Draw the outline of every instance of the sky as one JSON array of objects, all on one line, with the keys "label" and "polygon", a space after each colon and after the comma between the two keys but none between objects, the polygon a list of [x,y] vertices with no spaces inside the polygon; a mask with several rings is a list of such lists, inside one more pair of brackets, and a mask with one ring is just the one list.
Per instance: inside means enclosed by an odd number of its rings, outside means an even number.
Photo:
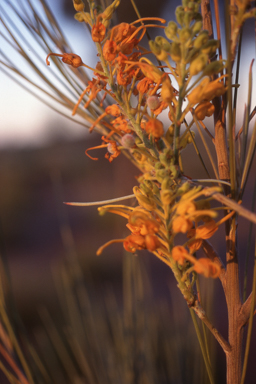
[{"label": "sky", "polygon": [[[84,127],[74,124],[58,114],[46,106],[32,95],[17,84],[0,70],[0,81],[1,85],[0,92],[0,149],[9,146],[40,146],[46,144],[53,138],[62,134],[61,130],[63,129],[63,135],[72,139],[87,134]],[[88,38],[90,36],[80,23],[66,18],[62,11],[60,0],[51,3],[51,8],[64,30],[64,34],[68,37],[69,42],[77,54],[86,55],[86,59],[93,67],[94,55],[93,48]],[[0,36],[0,43],[1,51],[14,61],[26,73],[30,74],[32,80],[38,81],[38,77],[34,76],[25,61],[16,55],[14,51]],[[15,18],[15,22],[22,34],[31,42],[31,39],[22,25]],[[77,37],[78,34],[85,33],[83,41],[84,45],[79,44]],[[45,70],[50,77],[53,72],[53,66],[47,67],[45,63]],[[45,61],[45,53],[39,49],[38,52]],[[3,3],[4,11],[8,10],[6,3]],[[1,31],[4,30],[1,23]],[[72,114],[68,110],[67,114]]]},{"label": "sky", "polygon": [[[0,71],[0,81],[1,85],[0,94],[0,149],[9,146],[25,146],[29,145],[34,146],[46,144],[55,137],[63,135],[71,138],[83,137],[86,135],[85,128],[73,123],[58,115],[22,88]],[[55,15],[59,22],[72,47],[74,52],[80,55],[87,64],[94,66],[96,60],[96,54],[91,43],[88,38],[88,34],[81,24],[66,17],[63,13],[60,4],[61,0],[50,3]],[[253,40],[247,39],[248,44],[245,46],[242,57],[241,76],[240,82],[244,89],[240,97],[238,106],[243,110],[247,97],[246,85],[248,80],[248,69],[251,61],[255,55],[255,51]],[[31,72],[21,59],[17,59],[12,49],[8,46],[4,40],[0,38],[0,46],[2,51],[14,60],[18,60],[19,64],[25,72],[30,73]],[[16,24],[29,40],[29,36],[25,33],[23,28],[16,19]],[[54,74],[52,67],[46,69],[48,74]],[[1,4],[6,11],[7,6],[5,2]],[[168,4],[164,13],[165,17],[168,12]],[[39,54],[44,58],[45,54],[39,50]],[[242,114],[240,114],[239,125],[242,121]],[[252,101],[256,99],[254,90]],[[254,63],[253,74],[256,74]]]}]

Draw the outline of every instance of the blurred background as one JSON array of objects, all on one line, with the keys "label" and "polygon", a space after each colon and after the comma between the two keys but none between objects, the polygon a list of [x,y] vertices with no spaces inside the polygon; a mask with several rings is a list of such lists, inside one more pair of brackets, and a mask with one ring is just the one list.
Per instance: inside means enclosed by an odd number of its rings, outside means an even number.
[{"label": "blurred background", "polygon": [[[123,283],[129,278],[124,276],[124,253],[121,246],[108,248],[100,257],[94,256],[98,247],[112,238],[123,238],[127,233],[123,220],[113,215],[99,216],[96,207],[66,207],[63,201],[95,201],[131,194],[138,171],[122,156],[110,164],[104,158],[104,152],[98,151],[99,160],[94,162],[84,155],[85,150],[100,143],[99,136],[95,133],[89,135],[85,128],[71,122],[54,112],[20,87],[0,71],[1,80],[0,103],[0,121],[0,222],[2,255],[9,271],[13,297],[24,326],[33,337],[41,332],[42,308],[47,308],[58,325],[64,323],[60,298],[58,294],[58,282],[64,268],[71,269],[76,265],[83,277],[83,284],[89,296],[92,310],[106,306],[105,295],[108,290],[113,291],[119,308],[123,311]],[[174,335],[178,334],[195,343],[193,358],[202,362],[198,346],[190,324],[189,313],[169,270],[151,255],[143,251],[135,261],[126,261],[125,268],[134,268],[128,263],[139,263],[142,273],[140,280],[145,286],[143,300],[145,313],[154,315],[154,320],[162,324],[170,343],[174,342]],[[87,30],[73,18],[75,12],[71,0],[57,0],[49,4],[75,53],[80,55],[85,63],[93,67],[96,62],[96,53]],[[174,354],[178,355],[181,369],[190,365],[182,360],[182,352],[176,349],[169,351],[155,346],[155,353],[160,350],[167,353],[166,367],[159,368],[162,375],[161,383],[188,383],[204,381],[205,373],[181,374],[180,381],[174,375],[171,382],[168,361],[172,360],[171,366],[174,370]],[[144,17],[155,15],[173,20],[175,7],[179,5],[179,1],[148,1],[139,0],[135,2]],[[240,83],[246,85],[240,95],[241,99],[246,100],[248,69],[254,54],[254,38],[250,33],[253,24],[248,23],[245,29],[242,67]],[[226,332],[226,315],[224,299],[218,281],[214,281],[206,293],[218,306],[217,317],[212,312],[212,320],[221,331]],[[196,158],[194,163],[185,159],[195,158],[193,148],[189,148],[184,158],[185,173],[194,178],[202,178],[206,176]],[[132,22],[136,17],[129,1],[122,1],[116,13],[119,21]],[[218,368],[218,383],[224,382],[224,356],[216,345],[214,352]],[[242,229],[239,246],[242,251],[245,247],[249,225],[240,219]],[[224,243],[216,236],[214,240],[216,249],[224,255]],[[3,39],[0,47],[6,55],[12,55],[13,51]],[[55,383],[66,382],[60,372],[54,379]],[[251,191],[249,186],[245,200],[250,208]],[[242,122],[242,112],[238,120],[238,130]],[[250,366],[251,374],[256,374],[255,367]],[[7,12],[8,6],[4,0],[2,6]],[[156,35],[155,31],[150,32],[151,36]],[[134,379],[133,383],[143,383]],[[18,60],[16,55],[12,60]],[[159,313],[158,321],[155,315]]]}]

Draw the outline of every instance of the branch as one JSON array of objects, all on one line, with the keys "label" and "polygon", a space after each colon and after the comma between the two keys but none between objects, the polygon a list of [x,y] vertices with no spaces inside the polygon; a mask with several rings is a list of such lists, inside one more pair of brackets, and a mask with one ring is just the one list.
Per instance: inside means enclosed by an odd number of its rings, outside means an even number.
[{"label": "branch", "polygon": [[[243,327],[248,322],[250,314],[250,312],[252,304],[252,296],[253,298],[252,292],[251,292],[247,299],[243,304],[241,307],[239,314],[242,325]],[[256,313],[256,308],[254,311],[254,316]],[[255,301],[254,306],[255,308],[256,303]]]},{"label": "branch", "polygon": [[201,306],[200,305],[198,301],[196,301],[194,305],[191,307],[195,312],[197,315],[203,322],[208,328],[219,343],[225,353],[227,353],[231,351],[231,347],[229,343],[226,340],[213,325],[207,317],[205,312]]},{"label": "branch", "polygon": [[210,196],[214,199],[224,204],[232,210],[236,211],[239,215],[244,217],[248,220],[256,224],[256,214],[247,209],[243,207],[235,201],[227,197],[220,193],[214,191],[209,188],[205,188],[205,196]]}]

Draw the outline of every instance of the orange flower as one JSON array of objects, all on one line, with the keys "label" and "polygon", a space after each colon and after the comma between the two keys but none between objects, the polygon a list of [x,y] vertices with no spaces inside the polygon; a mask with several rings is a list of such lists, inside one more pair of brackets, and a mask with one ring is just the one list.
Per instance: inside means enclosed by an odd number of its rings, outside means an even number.
[{"label": "orange flower", "polygon": [[118,44],[126,38],[132,35],[136,29],[136,27],[131,25],[127,23],[120,23],[120,24],[112,28],[111,35],[111,39],[115,41]]},{"label": "orange flower", "polygon": [[133,131],[129,128],[128,121],[122,116],[124,115],[122,115],[111,121],[112,126],[117,130],[123,132],[127,133],[131,133]]},{"label": "orange flower", "polygon": [[145,125],[145,129],[148,134],[152,134],[153,137],[158,138],[162,137],[164,134],[163,123],[159,120],[155,118],[150,118],[146,123]]},{"label": "orange flower", "polygon": [[174,246],[172,250],[172,258],[180,265],[184,265],[187,259],[187,256],[190,256],[187,250],[182,246]]},{"label": "orange flower", "polygon": [[113,140],[111,140],[102,136],[102,140],[107,144],[104,144],[97,146],[89,148],[85,151],[85,154],[90,158],[93,160],[98,160],[98,158],[94,158],[88,154],[88,150],[89,151],[94,149],[107,148],[108,151],[105,156],[109,161],[110,162],[112,162],[121,152],[118,147],[117,145],[119,145]]},{"label": "orange flower", "polygon": [[129,217],[127,226],[131,231],[133,233],[139,234],[144,236],[144,235],[157,233],[160,225],[157,220],[156,220],[149,214],[144,212],[140,209],[133,209],[135,210],[131,213]]},{"label": "orange flower", "polygon": [[131,234],[133,235],[131,235],[127,236],[125,240],[124,238],[123,245],[126,251],[133,253],[137,251],[135,250],[139,250],[146,249],[145,239],[144,236]]},{"label": "orange flower", "polygon": [[216,224],[214,220],[211,220],[202,225],[197,227],[195,231],[195,235],[194,236],[198,239],[208,239],[213,236],[214,233],[218,230],[218,226]]},{"label": "orange flower", "polygon": [[206,277],[209,277],[216,278],[220,275],[221,269],[220,271],[220,266],[215,263],[207,258],[200,258],[200,259],[196,261],[193,268],[195,272],[202,274]]},{"label": "orange flower", "polygon": [[106,31],[106,27],[99,21],[99,17],[98,16],[96,24],[94,24],[91,31],[92,39],[94,42],[98,42],[98,43],[102,41],[105,37]]},{"label": "orange flower", "polygon": [[204,120],[204,119],[206,116],[209,117],[214,113],[215,109],[214,105],[211,102],[207,101],[202,101],[204,102],[199,103],[195,110],[195,114],[198,120]]},{"label": "orange flower", "polygon": [[102,140],[109,144],[107,146],[108,151],[105,155],[105,158],[109,160],[109,162],[111,162],[117,157],[121,154],[121,152],[118,148],[118,145],[116,141],[108,139],[103,136],[102,135]]},{"label": "orange flower", "polygon": [[196,211],[196,204],[191,201],[187,200],[183,201],[185,200],[181,201],[180,202],[178,205],[177,210],[176,210],[178,215],[192,214],[192,213]]},{"label": "orange flower", "polygon": [[105,110],[106,114],[109,114],[113,116],[117,117],[121,115],[121,112],[119,106],[116,104],[115,104],[108,106]]},{"label": "orange flower", "polygon": [[211,82],[209,77],[205,77],[199,84],[197,87],[195,87],[187,97],[190,103],[194,105],[202,101],[209,101],[216,97],[216,96],[220,96],[224,94],[226,92],[227,88],[222,81],[220,81],[223,76]]},{"label": "orange flower", "polygon": [[117,54],[117,45],[115,41],[111,40],[107,40],[104,45],[103,50],[103,55],[105,59],[106,60],[110,62],[110,61],[114,60]]},{"label": "orange flower", "polygon": [[157,236],[152,234],[149,234],[145,236],[145,243],[146,249],[152,252],[159,248],[161,245],[161,244]]},{"label": "orange flower", "polygon": [[137,90],[142,94],[146,94],[149,90],[150,88],[154,88],[154,82],[150,79],[148,77],[144,77],[141,81],[138,82],[137,86]]},{"label": "orange flower", "polygon": [[177,216],[173,221],[172,225],[172,229],[174,233],[185,233],[189,231],[193,226],[193,225],[192,221],[184,216]]},{"label": "orange flower", "polygon": [[[190,250],[190,251],[192,254],[201,248],[202,244],[202,239],[198,239],[190,241],[187,245]],[[191,233],[193,230],[192,228]]]},{"label": "orange flower", "polygon": [[50,65],[49,58],[51,56],[55,56],[62,57],[62,61],[66,64],[73,66],[75,68],[77,68],[84,65],[80,56],[73,53],[65,53],[61,54],[53,53],[52,52],[48,54],[46,58],[46,64],[49,65]]}]

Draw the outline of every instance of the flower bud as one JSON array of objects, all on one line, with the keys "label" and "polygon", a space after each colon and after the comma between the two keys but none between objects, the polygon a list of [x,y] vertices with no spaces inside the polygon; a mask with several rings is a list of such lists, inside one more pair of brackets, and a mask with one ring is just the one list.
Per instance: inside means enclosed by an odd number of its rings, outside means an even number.
[{"label": "flower bud", "polygon": [[158,60],[162,61],[166,61],[168,56],[166,51],[161,48],[155,41],[150,40],[149,43],[150,50],[151,50],[154,55],[155,55]]},{"label": "flower bud", "polygon": [[161,200],[164,205],[170,205],[172,204],[174,199],[173,194],[170,190],[162,190],[161,193]]},{"label": "flower bud", "polygon": [[184,19],[183,19],[185,26],[189,27],[189,26],[191,22],[194,18],[194,12],[192,11],[186,11],[184,15]]},{"label": "flower bud", "polygon": [[147,97],[147,103],[148,107],[152,110],[154,110],[158,108],[160,104],[159,97],[155,95],[154,95]]},{"label": "flower bud", "polygon": [[216,74],[222,71],[225,67],[225,65],[223,61],[221,60],[217,60],[219,61],[213,61],[207,65],[203,71],[203,75],[208,76],[212,76],[210,75]]},{"label": "flower bud", "polygon": [[156,206],[155,202],[151,199],[150,199],[144,195],[143,195],[138,187],[134,187],[133,190],[133,191],[138,202],[140,206],[150,211],[154,210],[156,207]]},{"label": "flower bud", "polygon": [[200,72],[205,68],[208,62],[208,57],[207,55],[202,53],[203,54],[199,54],[191,63],[189,68],[189,72],[191,76],[197,75]]},{"label": "flower bud", "polygon": [[198,21],[193,25],[192,30],[195,35],[199,33],[201,31],[203,23],[201,22],[203,21]]},{"label": "flower bud", "polygon": [[135,139],[133,135],[129,134],[125,134],[121,139],[121,144],[126,148],[133,148],[135,145]]},{"label": "flower bud", "polygon": [[210,39],[206,44],[201,47],[201,52],[206,54],[210,57],[215,54],[217,49],[218,49],[219,45],[219,41],[218,40]]},{"label": "flower bud", "polygon": [[181,53],[180,44],[175,42],[174,41],[171,45],[171,56],[172,60],[176,62],[180,62],[181,58]]},{"label": "flower bud", "polygon": [[170,21],[164,31],[166,36],[169,40],[173,40],[175,38],[177,34],[178,28],[177,24],[173,21]]},{"label": "flower bud", "polygon": [[103,22],[111,19],[112,15],[115,10],[119,5],[121,0],[114,0],[103,12],[101,16],[102,16],[102,18]]},{"label": "flower bud", "polygon": [[172,184],[172,180],[168,177],[165,177],[162,182],[161,186],[162,190],[168,190],[170,189]]},{"label": "flower bud", "polygon": [[188,181],[184,182],[181,186],[180,188],[179,186],[178,193],[179,195],[183,195],[183,194],[188,192],[190,190],[191,186],[191,184]]},{"label": "flower bud", "polygon": [[171,81],[169,77],[167,77],[163,80],[162,85],[161,92],[161,96],[163,101],[169,103],[172,101],[173,97],[173,88],[171,84]]},{"label": "flower bud", "polygon": [[204,31],[201,31],[194,41],[194,47],[198,49],[199,49],[208,42],[209,38],[209,32],[206,30],[202,30]]},{"label": "flower bud", "polygon": [[77,12],[81,12],[85,10],[84,9],[85,6],[82,0],[73,0],[73,5],[75,9]]},{"label": "flower bud", "polygon": [[186,43],[191,37],[191,29],[189,28],[185,27],[179,30],[179,35],[181,43]]},{"label": "flower bud", "polygon": [[177,20],[180,25],[184,24],[183,23],[184,15],[185,14],[184,7],[180,6],[178,6],[175,11],[176,20]]},{"label": "flower bud", "polygon": [[75,20],[76,20],[80,22],[84,22],[85,21],[83,15],[79,12],[74,15]]},{"label": "flower bud", "polygon": [[157,36],[155,39],[155,41],[161,48],[167,52],[170,52],[170,49],[171,45],[165,38],[161,36]]}]

